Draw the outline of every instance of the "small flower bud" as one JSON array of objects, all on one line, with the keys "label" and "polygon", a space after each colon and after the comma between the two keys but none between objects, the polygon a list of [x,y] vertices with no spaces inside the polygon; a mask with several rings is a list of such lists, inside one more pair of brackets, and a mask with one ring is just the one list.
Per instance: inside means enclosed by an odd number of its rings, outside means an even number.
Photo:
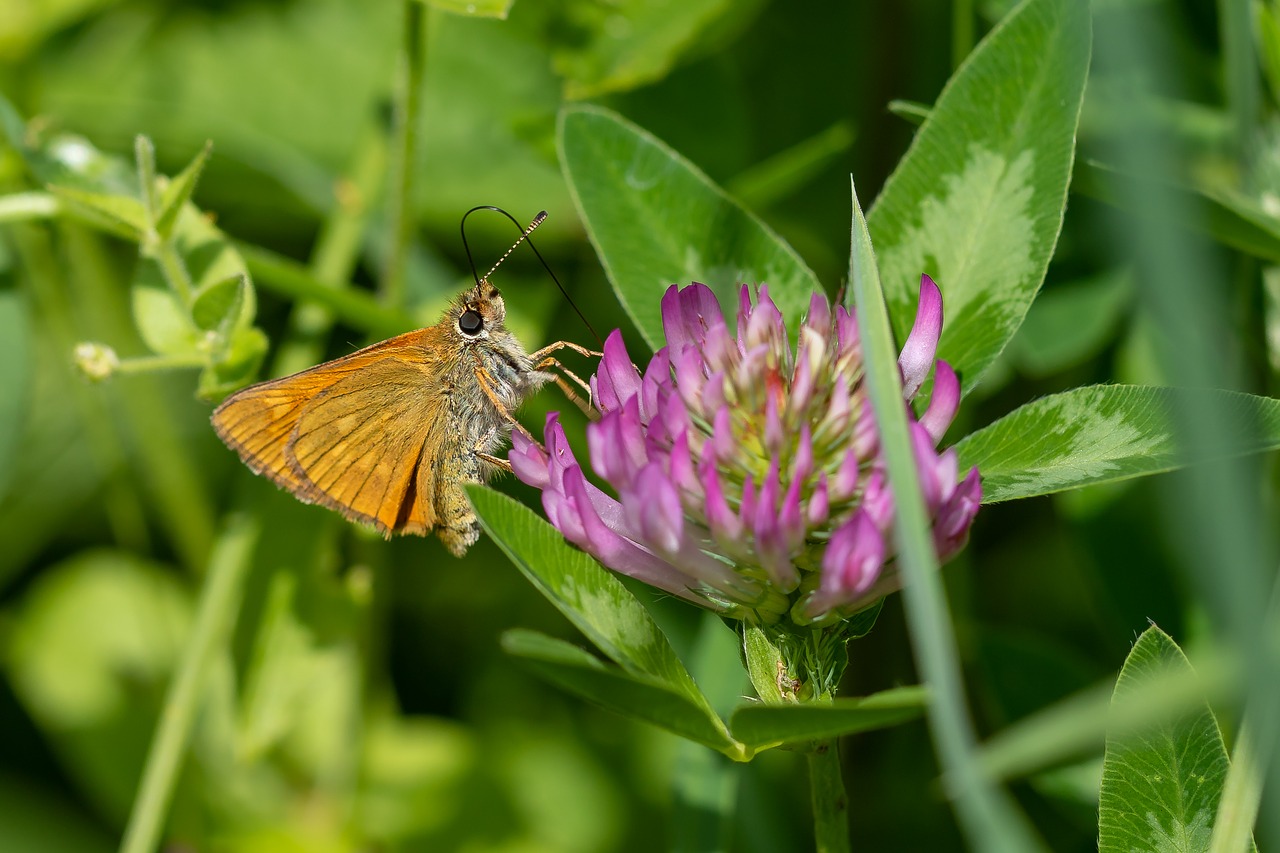
[{"label": "small flower bud", "polygon": [[75,365],[89,380],[97,382],[110,378],[119,366],[120,362],[118,356],[112,348],[104,344],[93,342],[83,342],[76,345],[74,352]]}]

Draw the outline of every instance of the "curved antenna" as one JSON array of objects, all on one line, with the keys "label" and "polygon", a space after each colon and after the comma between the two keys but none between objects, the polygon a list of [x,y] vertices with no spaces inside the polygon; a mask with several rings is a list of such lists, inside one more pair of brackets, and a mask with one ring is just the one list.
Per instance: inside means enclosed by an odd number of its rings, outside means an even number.
[{"label": "curved antenna", "polygon": [[[528,236],[547,219],[547,214],[545,210],[538,213],[527,227],[522,227],[519,221],[504,209],[489,205],[481,205],[472,208],[463,215],[460,223],[461,237],[472,273],[477,286],[483,281],[488,279],[521,243],[527,243],[564,297],[596,340],[599,345],[603,345],[598,334],[562,285],[547,262]],[[504,215],[521,230],[521,237],[501,257],[483,277],[479,276],[466,236],[465,225],[467,218],[473,213],[480,210],[490,210]]]}]

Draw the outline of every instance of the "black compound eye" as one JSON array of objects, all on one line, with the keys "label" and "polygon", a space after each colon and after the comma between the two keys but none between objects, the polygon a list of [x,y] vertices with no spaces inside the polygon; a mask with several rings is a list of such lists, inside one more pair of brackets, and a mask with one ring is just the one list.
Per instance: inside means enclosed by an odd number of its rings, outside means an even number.
[{"label": "black compound eye", "polygon": [[478,334],[483,328],[484,324],[482,316],[477,311],[468,309],[461,314],[458,321],[459,329],[465,334],[473,336]]}]

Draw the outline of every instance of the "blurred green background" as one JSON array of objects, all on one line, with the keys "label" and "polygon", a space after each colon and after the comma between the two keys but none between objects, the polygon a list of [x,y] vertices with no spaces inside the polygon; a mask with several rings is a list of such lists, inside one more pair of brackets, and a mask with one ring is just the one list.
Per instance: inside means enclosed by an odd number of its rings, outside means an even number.
[{"label": "blurred green background", "polygon": [[[673,737],[582,704],[527,675],[497,648],[501,631],[518,625],[572,638],[572,630],[486,540],[456,561],[434,539],[383,541],[253,479],[213,435],[192,372],[132,375],[91,386],[72,369],[71,346],[97,339],[130,356],[144,353],[128,311],[137,248],[69,221],[0,227],[0,851],[111,851],[119,841],[167,682],[182,648],[211,545],[233,506],[266,519],[229,654],[218,659],[168,825],[173,850],[644,851],[671,844],[672,782],[685,760]],[[910,141],[915,126],[890,101],[932,102],[963,52],[1012,4],[917,0],[883,3],[692,0],[685,3],[516,0],[506,21],[428,13],[405,328],[429,322],[470,277],[458,237],[459,216],[474,204],[499,204],[521,219],[549,210],[536,241],[596,330],[618,327],[638,346],[585,237],[555,158],[555,113],[566,100],[589,99],[615,108],[690,158],[790,241],[834,294],[847,270],[850,173],[867,205]],[[211,139],[215,148],[194,199],[233,240],[314,266],[340,224],[362,226],[338,267],[361,288],[379,278],[386,236],[392,97],[405,14],[400,3],[345,0],[151,2],[0,0],[0,90],[36,133],[73,134],[129,162],[137,133],[154,140],[161,172],[174,175]],[[1167,483],[1160,477],[984,509],[970,548],[945,571],[979,730],[987,733],[1112,675],[1149,619],[1193,647],[1205,620],[1182,575],[1157,499]],[[1215,2],[1114,0],[1094,4],[1098,47],[1081,125],[1081,156],[1100,156],[1139,120],[1173,135],[1183,152],[1169,172],[1189,186],[1275,207],[1280,137],[1267,122],[1252,150],[1232,141]],[[1093,382],[1163,382],[1124,251],[1125,214],[1075,192],[1045,289],[1016,341],[961,413],[958,436],[1040,395]],[[854,834],[868,850],[963,849],[922,721],[844,741]],[[802,761],[770,752],[741,770],[735,851],[802,849],[810,844]],[[1242,388],[1275,397],[1277,286],[1261,287],[1258,262],[1214,249],[1233,313],[1222,343],[1245,367]],[[1096,849],[1097,759],[1020,782],[1014,792],[1055,851]],[[560,338],[592,342],[530,254],[518,252],[499,274],[514,329],[530,348]],[[1102,45],[1118,17],[1149,27],[1171,45],[1178,79],[1160,80],[1146,116],[1114,109],[1114,95],[1135,83],[1109,68]],[[869,637],[854,643],[843,693],[854,696],[917,680],[896,596]],[[293,302],[258,276],[259,324],[277,345],[287,330]],[[482,269],[511,243],[514,229],[496,217],[468,232]],[[363,330],[339,324],[319,340],[310,363],[369,342]],[[696,633],[699,614],[657,601],[678,646]],[[0,148],[0,188],[9,193],[30,186],[13,151]],[[563,401],[547,392],[525,407],[530,426]],[[500,487],[532,503],[537,497],[509,479]]]}]

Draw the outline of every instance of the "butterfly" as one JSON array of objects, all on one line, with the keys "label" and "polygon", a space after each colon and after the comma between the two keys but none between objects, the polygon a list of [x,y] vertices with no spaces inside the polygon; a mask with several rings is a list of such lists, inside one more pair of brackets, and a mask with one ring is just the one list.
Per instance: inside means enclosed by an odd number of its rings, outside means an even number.
[{"label": "butterfly", "polygon": [[484,482],[500,470],[510,470],[509,462],[494,455],[517,422],[512,414],[531,394],[554,380],[576,401],[573,391],[549,367],[558,367],[585,389],[586,385],[549,354],[564,347],[592,357],[600,354],[563,340],[529,354],[505,325],[505,303],[486,275],[454,301],[435,325],[409,332],[293,375],[256,384],[236,392],[215,409],[210,420],[219,437],[256,473],[265,476],[303,501],[336,509],[349,519],[374,526],[385,535],[434,533],[453,554],[461,557],[480,535],[479,523],[463,489],[466,484]]}]

